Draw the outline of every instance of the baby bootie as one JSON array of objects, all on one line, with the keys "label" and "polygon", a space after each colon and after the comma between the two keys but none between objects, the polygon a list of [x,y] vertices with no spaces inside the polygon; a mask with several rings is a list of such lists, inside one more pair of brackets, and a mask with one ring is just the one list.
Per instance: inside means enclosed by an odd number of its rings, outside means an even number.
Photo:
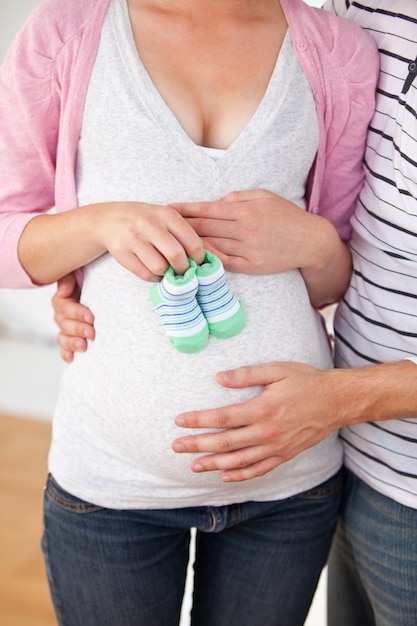
[{"label": "baby bootie", "polygon": [[226,282],[225,270],[219,258],[213,254],[206,250],[204,262],[196,268],[196,273],[199,285],[196,298],[208,323],[209,331],[214,337],[221,339],[225,339],[233,337],[243,329],[245,321],[243,305],[230,290]]},{"label": "baby bootie", "polygon": [[209,333],[207,322],[196,299],[199,284],[196,274],[196,263],[189,258],[190,268],[182,275],[176,275],[172,267],[169,267],[161,281],[151,286],[151,300],[160,316],[169,340],[178,351],[184,353],[195,353],[207,346]]}]

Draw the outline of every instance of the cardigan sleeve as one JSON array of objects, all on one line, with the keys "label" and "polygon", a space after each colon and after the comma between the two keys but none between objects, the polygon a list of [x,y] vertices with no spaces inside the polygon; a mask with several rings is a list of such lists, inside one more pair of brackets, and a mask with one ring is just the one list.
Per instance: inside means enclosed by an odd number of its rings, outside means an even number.
[{"label": "cardigan sleeve", "polygon": [[[325,146],[318,154],[314,172],[311,178],[310,198],[313,204],[312,210],[327,218],[333,223],[344,241],[350,240],[351,232],[350,220],[364,180],[364,155],[369,124],[375,109],[376,88],[379,70],[379,58],[376,44],[370,36],[357,26],[323,11],[336,27],[333,36],[333,46],[329,45],[328,53],[322,57],[320,69],[321,93],[316,104],[322,115],[324,126]],[[317,174],[319,181],[314,191],[314,179]]]},{"label": "cardigan sleeve", "polygon": [[37,26],[38,21],[36,15],[29,19],[12,44],[0,71],[0,277],[0,287],[31,287],[33,283],[21,265],[18,256],[18,242],[24,228],[33,217],[54,207],[55,162],[59,119],[59,95],[54,76],[55,61],[47,52],[52,47],[43,40],[48,36],[44,21],[43,29]]}]

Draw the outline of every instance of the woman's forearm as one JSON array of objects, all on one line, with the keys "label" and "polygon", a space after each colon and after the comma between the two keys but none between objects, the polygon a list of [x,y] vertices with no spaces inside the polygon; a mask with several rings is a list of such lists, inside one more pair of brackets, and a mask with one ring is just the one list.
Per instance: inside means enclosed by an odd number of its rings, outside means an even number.
[{"label": "woman's forearm", "polygon": [[305,238],[305,262],[300,268],[308,289],[310,300],[313,306],[319,307],[338,302],[348,287],[352,270],[352,264],[351,255],[347,245],[341,239],[332,224],[322,217],[305,215],[310,222],[310,237]]},{"label": "woman's forearm", "polygon": [[72,271],[81,267],[102,255],[106,250],[97,235],[97,227],[101,205],[96,204],[78,208],[63,213],[42,215],[35,217],[27,224],[20,237],[18,250],[20,262],[34,283],[41,284],[48,284],[53,282]]},{"label": "woman's forearm", "polygon": [[203,242],[188,223],[172,207],[136,202],[108,202],[88,205],[59,214],[37,216],[28,223],[21,236],[18,248],[20,262],[32,281],[39,284],[47,284],[55,281],[72,271],[85,265],[108,251],[118,263],[143,280],[154,280],[165,273],[168,265],[172,265],[177,273],[184,273],[189,266],[189,257],[200,263],[204,260]]}]

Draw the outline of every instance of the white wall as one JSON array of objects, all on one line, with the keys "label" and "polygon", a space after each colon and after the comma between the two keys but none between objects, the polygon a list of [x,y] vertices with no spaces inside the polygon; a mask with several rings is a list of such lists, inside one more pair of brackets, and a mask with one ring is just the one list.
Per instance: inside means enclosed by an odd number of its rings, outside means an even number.
[{"label": "white wall", "polygon": [[0,0],[0,59],[3,60],[8,47],[14,36],[31,10],[40,4],[40,0]]}]

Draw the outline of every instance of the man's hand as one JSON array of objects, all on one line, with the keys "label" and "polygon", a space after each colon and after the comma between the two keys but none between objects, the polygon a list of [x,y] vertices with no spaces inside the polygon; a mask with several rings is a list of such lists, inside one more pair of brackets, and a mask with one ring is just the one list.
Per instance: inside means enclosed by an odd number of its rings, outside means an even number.
[{"label": "man's hand", "polygon": [[94,317],[90,310],[79,302],[80,291],[76,281],[75,274],[71,273],[59,280],[56,292],[52,298],[52,303],[54,310],[54,319],[60,330],[58,337],[58,342],[61,349],[61,356],[63,360],[69,363],[73,360],[75,352],[84,352],[87,348],[88,344],[88,340],[94,340],[95,336],[94,325]]},{"label": "man's hand", "polygon": [[224,429],[219,432],[181,437],[172,443],[173,451],[181,453],[210,453],[193,461],[190,468],[196,472],[222,470],[221,479],[226,482],[247,480],[264,474],[318,443],[339,426],[340,416],[335,414],[332,398],[337,370],[322,371],[307,365],[295,363],[268,363],[260,365],[249,366],[217,374],[217,380],[222,386],[233,388],[240,388],[263,385],[263,390],[260,395],[242,403],[214,409],[185,413],[177,416],[176,423],[180,427]]}]

